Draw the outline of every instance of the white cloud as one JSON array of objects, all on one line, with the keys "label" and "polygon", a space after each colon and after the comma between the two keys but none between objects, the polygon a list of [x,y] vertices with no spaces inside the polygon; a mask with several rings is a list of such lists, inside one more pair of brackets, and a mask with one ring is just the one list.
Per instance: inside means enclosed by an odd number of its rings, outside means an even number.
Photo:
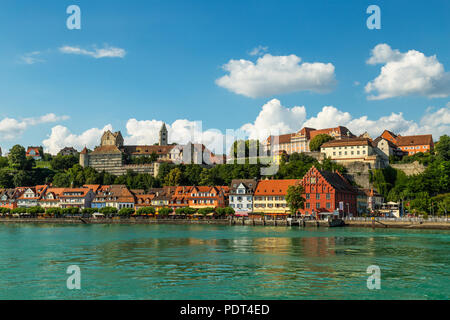
[{"label": "white cloud", "polygon": [[[203,131],[201,121],[192,121],[185,119],[179,119],[170,124],[165,124],[168,131],[169,143],[185,144],[189,142],[202,143],[208,146],[213,151],[220,153],[222,152],[224,141],[224,134],[215,129],[207,130]],[[126,144],[135,145],[151,145],[158,142],[160,130],[163,122],[158,120],[143,120],[129,119],[126,124],[127,134],[124,139]]]},{"label": "white cloud", "polygon": [[268,48],[267,46],[263,46],[259,45],[259,46],[252,49],[249,53],[249,55],[254,56],[261,55],[267,52]]},{"label": "white cloud", "polygon": [[60,125],[58,125],[52,128],[49,137],[43,141],[44,152],[53,154],[57,154],[62,148],[67,147],[73,147],[79,151],[83,149],[85,146],[91,149],[100,144],[100,139],[104,131],[109,130],[113,130],[110,123],[102,128],[92,128],[85,131],[78,135],[71,133],[68,128]]},{"label": "white cloud", "polygon": [[43,62],[46,61],[38,57],[42,54],[41,53],[40,51],[35,51],[33,52],[27,53],[21,56],[20,57],[19,59],[21,63],[27,64],[29,65],[34,64],[39,62]]},{"label": "white cloud", "polygon": [[450,73],[445,71],[443,66],[437,59],[435,55],[427,57],[421,52],[414,50],[410,50],[406,53],[402,53],[398,50],[392,50],[390,46],[386,44],[378,44],[372,51],[372,55],[367,61],[368,64],[384,64],[381,69],[381,73],[373,80],[368,83],[365,88],[366,93],[373,93],[367,97],[371,100],[377,100],[400,96],[415,95],[425,96],[430,98],[441,97],[446,97],[450,95]]},{"label": "white cloud", "polygon": [[335,83],[334,65],[330,63],[323,63],[317,62],[313,63],[301,62],[301,58],[295,55],[283,56],[273,56],[269,54],[265,54],[264,56],[257,59],[256,64],[251,61],[242,59],[238,60],[231,60],[222,67],[228,74],[216,80],[216,84],[235,93],[254,98],[259,97],[264,97],[273,95],[300,91],[327,92],[333,88]]},{"label": "white cloud", "polygon": [[272,99],[264,105],[253,123],[248,123],[242,126],[240,129],[247,133],[250,139],[258,139],[262,140],[271,134],[275,135],[289,133],[297,130],[306,119],[306,110],[304,106],[296,106],[289,108],[282,106],[280,101],[276,99]]},{"label": "white cloud", "polygon": [[[344,112],[333,106],[325,106],[316,114],[308,118],[305,106],[284,107],[278,99],[272,99],[263,105],[254,122],[248,123],[233,131],[244,136],[237,136],[238,139],[246,138],[264,140],[271,134],[276,135],[296,132],[305,126],[320,129],[341,126],[347,127],[355,134],[359,135],[367,131],[374,139],[386,129],[402,135],[425,134],[433,134],[435,141],[443,134],[450,134],[450,102],[443,107],[433,112],[434,108],[430,106],[418,122],[406,119],[402,113],[394,113],[375,119],[369,119],[367,115],[355,118],[348,112]],[[169,132],[169,143],[184,144],[188,142],[203,143],[216,154],[227,153],[234,137],[225,136],[227,132],[211,129],[203,130],[201,122],[179,119],[166,126]],[[53,127],[48,139],[43,141],[45,151],[55,154],[65,146],[73,146],[79,150],[86,146],[91,149],[99,145],[101,136],[105,130],[113,130],[109,124],[102,128],[93,128],[85,131],[79,135],[71,133],[68,128],[60,125]],[[125,144],[132,145],[152,145],[158,141],[159,132],[163,122],[159,120],[145,120],[129,119],[126,123],[126,132],[124,136]],[[16,127],[21,124],[13,121],[15,119],[4,119],[0,124],[0,131],[3,121],[9,121],[9,127]]]},{"label": "white cloud", "polygon": [[450,134],[450,103],[434,112],[429,107],[422,117],[418,122],[411,120],[405,119],[403,113],[394,113],[375,119],[370,119],[366,116],[355,118],[348,112],[342,111],[333,106],[325,106],[317,114],[307,118],[305,107],[298,107],[288,108],[281,105],[280,101],[273,99],[264,105],[254,123],[250,123],[246,124],[241,127],[250,138],[263,140],[271,134],[275,135],[296,132],[305,127],[311,127],[317,129],[345,126],[355,134],[359,135],[366,131],[374,138],[381,134],[384,128],[402,135],[433,134],[434,139],[438,139],[442,134]]},{"label": "white cloud", "polygon": [[0,121],[0,140],[11,140],[16,138],[22,134],[28,127],[46,123],[51,123],[66,120],[70,117],[66,116],[58,116],[53,113],[50,113],[39,117],[31,118],[27,118],[19,120],[12,118],[5,118]]},{"label": "white cloud", "polygon": [[108,46],[103,47],[105,48],[95,48],[95,47],[91,50],[84,49],[77,46],[64,46],[60,48],[59,47],[59,51],[66,54],[73,54],[90,56],[96,58],[96,59],[109,57],[110,58],[124,58],[126,53],[125,49]]}]

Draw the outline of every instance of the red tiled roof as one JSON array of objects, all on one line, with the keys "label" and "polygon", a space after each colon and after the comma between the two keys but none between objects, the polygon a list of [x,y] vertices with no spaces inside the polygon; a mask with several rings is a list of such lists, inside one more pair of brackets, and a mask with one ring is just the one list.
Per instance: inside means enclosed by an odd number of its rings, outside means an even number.
[{"label": "red tiled roof", "polygon": [[293,185],[300,184],[301,179],[284,179],[282,180],[262,180],[258,182],[254,195],[256,196],[261,195],[286,195],[288,187]]},{"label": "red tiled roof", "polygon": [[329,141],[321,145],[322,148],[327,147],[348,146],[356,146],[367,145],[372,146],[372,143],[370,139],[366,138],[352,138],[348,139],[340,139]]},{"label": "red tiled roof", "polygon": [[406,146],[427,145],[432,145],[433,143],[432,134],[427,135],[404,136],[401,136],[397,137],[397,145],[400,146]]}]

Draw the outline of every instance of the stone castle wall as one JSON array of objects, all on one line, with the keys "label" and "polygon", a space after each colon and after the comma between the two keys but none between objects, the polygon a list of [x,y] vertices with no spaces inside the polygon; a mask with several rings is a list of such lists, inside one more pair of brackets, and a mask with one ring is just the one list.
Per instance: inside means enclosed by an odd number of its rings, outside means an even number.
[{"label": "stone castle wall", "polygon": [[421,164],[417,161],[416,161],[412,163],[400,164],[391,164],[391,167],[402,171],[408,176],[420,174],[424,172],[426,168],[425,166]]}]

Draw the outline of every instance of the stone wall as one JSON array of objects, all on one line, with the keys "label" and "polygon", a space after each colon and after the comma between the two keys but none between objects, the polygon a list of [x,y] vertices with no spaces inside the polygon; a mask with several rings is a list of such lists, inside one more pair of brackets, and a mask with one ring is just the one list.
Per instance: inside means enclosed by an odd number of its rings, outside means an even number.
[{"label": "stone wall", "polygon": [[398,164],[391,164],[391,167],[402,171],[407,175],[409,176],[411,175],[415,175],[423,173],[425,171],[426,167],[418,162],[419,161],[416,161],[412,163]]},{"label": "stone wall", "polygon": [[362,187],[362,188],[369,189],[373,187],[371,183],[370,182],[370,175],[369,170],[373,169],[369,163],[359,162],[352,162],[350,163],[345,164],[347,171],[346,177],[353,181],[358,185]]}]

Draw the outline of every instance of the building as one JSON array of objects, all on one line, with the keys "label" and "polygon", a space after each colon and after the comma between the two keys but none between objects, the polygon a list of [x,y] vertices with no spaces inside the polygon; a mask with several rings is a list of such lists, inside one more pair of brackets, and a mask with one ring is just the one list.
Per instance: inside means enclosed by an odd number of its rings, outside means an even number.
[{"label": "building", "polygon": [[72,147],[66,147],[62,149],[58,152],[58,155],[66,156],[68,155],[72,155],[76,156],[78,153],[78,151]]},{"label": "building", "polygon": [[0,207],[5,208],[13,209],[17,208],[18,205],[17,200],[24,191],[24,189],[20,188],[9,188],[7,189],[0,189]]},{"label": "building", "polygon": [[181,208],[188,207],[189,205],[189,191],[191,190],[192,186],[180,186],[176,187],[175,191],[169,203],[169,206],[174,210]]},{"label": "building", "polygon": [[340,214],[344,214],[347,216],[348,214],[355,215],[357,214],[357,190],[350,183],[347,179],[338,172],[321,171],[313,166],[304,176],[300,183],[304,186],[305,206],[300,211],[302,215],[308,215],[317,217],[317,215],[323,212],[333,212],[337,209]]},{"label": "building", "polygon": [[26,157],[31,157],[35,160],[41,160],[43,155],[42,147],[35,147],[29,146],[27,149],[26,153]]},{"label": "building", "polygon": [[341,126],[333,128],[329,128],[317,130],[317,129],[305,127],[296,133],[292,133],[276,136],[270,136],[266,141],[264,145],[264,150],[266,153],[270,152],[272,153],[278,151],[284,150],[287,154],[307,152],[310,152],[309,144],[312,139],[316,136],[320,134],[326,134],[331,136],[336,139],[349,138],[355,137],[348,128]]},{"label": "building", "polygon": [[95,197],[93,198],[91,206],[94,208],[113,207],[119,210],[123,208],[134,208],[136,199],[134,194],[124,185],[107,185],[97,188],[95,193]]},{"label": "building", "polygon": [[61,195],[65,189],[66,188],[58,188],[48,187],[42,195],[40,199],[38,201],[38,205],[46,209],[49,208],[57,208],[61,207],[60,200]]},{"label": "building", "polygon": [[370,139],[366,138],[351,138],[347,139],[333,140],[322,144],[321,151],[328,158],[344,165],[356,162],[368,163],[371,168],[384,168],[389,164],[389,160],[387,156],[376,147]]},{"label": "building", "polygon": [[403,150],[402,152],[394,143],[387,139],[380,136],[373,141],[373,145],[377,147],[386,157],[395,156],[395,155],[400,156],[404,155],[403,154]]},{"label": "building", "polygon": [[135,205],[135,210],[137,210],[144,207],[152,207],[152,202],[153,198],[157,195],[153,194],[135,194],[135,200],[136,198]]},{"label": "building", "polygon": [[297,179],[285,179],[281,180],[262,180],[257,183],[256,189],[254,193],[253,200],[253,212],[268,214],[277,214],[286,215],[290,213],[290,210],[285,199],[289,186],[292,186],[300,184],[301,180]]},{"label": "building", "polygon": [[159,208],[168,207],[172,198],[175,193],[176,187],[170,186],[164,186],[166,187],[153,189],[149,192],[153,192],[155,195],[152,200],[151,202],[153,207],[158,210]]},{"label": "building", "polygon": [[427,152],[431,152],[431,150],[434,146],[432,135],[428,133],[428,135],[403,136],[399,136],[396,141],[398,148],[409,155],[413,155],[420,152],[424,153]]},{"label": "building", "polygon": [[[109,130],[103,133],[100,146],[96,147],[92,152],[89,152],[86,147],[81,151],[79,162],[82,167],[91,167],[98,171],[104,171],[116,175],[123,175],[130,170],[136,173],[145,173],[157,176],[160,162],[170,160],[170,150],[174,147],[165,145],[141,146],[124,146],[124,140],[120,131],[114,133]],[[134,164],[132,160],[139,157],[154,157],[156,158],[141,164]],[[168,141],[162,138],[168,133],[163,124],[160,134],[161,143]]]},{"label": "building", "polygon": [[397,135],[389,130],[384,130],[380,137],[385,139],[389,141],[393,144],[399,149],[403,152],[409,155],[412,155],[420,152],[424,153],[426,152],[430,152],[434,146],[433,139],[431,134],[421,135],[405,136]]},{"label": "building", "polygon": [[64,188],[63,192],[59,195],[60,203],[60,207],[64,209],[65,208],[75,207],[81,209],[86,208],[90,208],[93,200],[95,196],[94,192],[88,188]]},{"label": "building", "polygon": [[229,196],[229,206],[235,210],[236,215],[246,216],[253,211],[253,194],[255,191],[258,182],[254,179],[233,179],[231,183],[230,191]]},{"label": "building", "polygon": [[18,207],[27,208],[37,206],[39,205],[39,201],[44,193],[48,187],[47,185],[38,185],[34,187],[26,187],[24,188],[24,192],[18,197],[17,201],[17,205]]}]

